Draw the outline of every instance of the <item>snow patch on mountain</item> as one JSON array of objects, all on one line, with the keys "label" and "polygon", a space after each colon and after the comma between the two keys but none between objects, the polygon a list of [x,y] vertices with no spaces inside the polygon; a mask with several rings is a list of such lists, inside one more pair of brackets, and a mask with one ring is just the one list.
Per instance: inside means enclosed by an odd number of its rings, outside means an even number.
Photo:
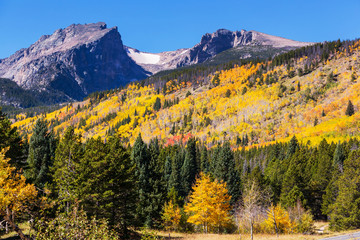
[{"label": "snow patch on mountain", "polygon": [[160,55],[149,53],[137,51],[136,49],[128,48],[126,49],[129,56],[138,64],[155,64],[159,63],[161,57],[160,56]]}]

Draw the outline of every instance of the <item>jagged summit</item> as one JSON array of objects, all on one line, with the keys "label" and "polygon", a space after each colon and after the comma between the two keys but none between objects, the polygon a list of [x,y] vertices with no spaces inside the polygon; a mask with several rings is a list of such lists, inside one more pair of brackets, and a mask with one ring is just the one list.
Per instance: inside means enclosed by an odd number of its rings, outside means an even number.
[{"label": "jagged summit", "polygon": [[[271,57],[276,54],[310,44],[286,39],[254,31],[232,31],[225,29],[219,29],[212,33],[207,33],[203,35],[199,43],[193,47],[158,53],[152,53],[142,52],[134,48],[124,46],[119,33],[117,27],[108,28],[104,22],[85,24],[73,24],[63,29],[58,29],[50,35],[45,35],[29,47],[20,50],[7,58],[0,60],[0,78],[9,79],[14,82],[22,89],[35,92],[34,96],[43,96],[41,102],[51,103],[62,102],[74,99],[78,100],[95,91],[100,91],[119,87],[136,80],[140,80],[160,71],[206,62],[219,64],[233,60],[255,57],[266,58]],[[270,46],[270,50],[261,46]],[[267,50],[267,55],[263,54]]]},{"label": "jagged summit", "polygon": [[[273,48],[279,52],[286,51],[300,47],[309,45],[314,43],[301,42],[270,35],[255,31],[248,31],[244,30],[238,31],[232,31],[225,29],[219,29],[212,33],[207,33],[202,36],[200,42],[191,48],[153,54],[149,53],[145,53],[135,49],[127,50],[130,57],[145,69],[153,73],[163,70],[176,68],[204,62],[212,58],[220,53],[230,49],[237,48],[241,49],[242,46],[267,46]],[[252,57],[247,50],[246,52],[237,54],[240,59]],[[149,59],[157,60],[155,61],[146,61]]]},{"label": "jagged summit", "polygon": [[102,37],[107,34],[111,31],[117,32],[117,27],[110,28],[108,29],[106,24],[102,22],[97,23],[87,24],[73,24],[68,27],[64,29],[59,29],[55,31],[52,35],[45,35],[43,36],[29,48],[30,51],[35,52],[40,49],[41,50],[48,49],[50,52],[42,52],[42,54],[49,54],[53,52],[66,50],[74,47],[80,44],[85,44],[90,43]]},{"label": "jagged summit", "polygon": [[58,29],[52,34],[43,36],[28,48],[20,50],[8,58],[4,59],[0,62],[0,77],[11,79],[17,83],[20,87],[41,92],[46,91],[57,94],[64,95],[70,99],[80,99],[90,93],[95,91],[99,91],[118,87],[134,80],[144,79],[148,74],[130,58],[128,56],[125,50],[119,33],[116,27],[108,28],[104,22],[88,24],[73,24],[64,29]]}]

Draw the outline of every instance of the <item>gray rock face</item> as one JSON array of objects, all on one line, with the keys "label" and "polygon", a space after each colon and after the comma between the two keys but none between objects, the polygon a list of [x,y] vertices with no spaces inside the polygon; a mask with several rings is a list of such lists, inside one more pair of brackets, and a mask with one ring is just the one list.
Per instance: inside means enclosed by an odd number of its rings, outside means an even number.
[{"label": "gray rock face", "polygon": [[252,36],[251,32],[242,31],[242,32],[237,31],[233,32],[225,29],[220,29],[212,34],[206,33],[208,34],[203,35],[201,40],[199,44],[195,45],[189,52],[189,57],[178,63],[178,66],[183,66],[190,65],[196,63],[201,63],[221,52],[239,45],[246,45],[252,41]]},{"label": "gray rock face", "polygon": [[[241,52],[243,46],[269,46],[280,49],[291,49],[312,44],[285,39],[254,31],[231,31],[224,29],[220,29],[211,34],[208,33],[202,36],[200,43],[191,48],[186,48],[160,53],[146,53],[123,45],[120,35],[116,27],[108,28],[104,22],[89,24],[74,24],[64,29],[57,30],[51,35],[45,35],[28,48],[20,50],[8,58],[0,60],[0,78],[9,79],[15,82],[17,86],[25,90],[36,97],[36,101],[48,104],[67,101],[72,99],[79,100],[91,92],[110,89],[122,86],[132,81],[143,79],[152,74],[160,71],[200,63],[211,60],[220,53],[224,52],[222,58],[226,59],[226,50],[236,49]],[[242,59],[243,55],[247,58],[250,53],[238,54]]]},{"label": "gray rock face", "polygon": [[39,40],[26,49],[21,49],[11,56],[0,61],[0,77],[11,79],[24,89],[60,94],[70,99],[80,99],[92,92],[115,88],[134,80],[144,79],[149,73],[133,61],[127,54],[125,50],[119,33],[117,27],[107,28],[105,23],[84,24],[74,24],[64,29],[57,30],[51,35],[42,36]]},{"label": "gray rock face", "polygon": [[[200,43],[191,48],[153,54],[140,52],[140,51],[126,47],[129,55],[131,57],[140,65],[145,69],[153,73],[163,70],[171,69],[204,62],[209,59],[226,50],[243,46],[270,46],[279,49],[294,49],[300,47],[309,45],[314,43],[299,42],[254,31],[247,31],[243,30],[239,31],[232,31],[224,29],[220,29],[212,34],[208,33],[202,36]],[[150,62],[142,62],[142,54],[146,57],[145,55],[151,55],[159,57],[158,61]]]}]

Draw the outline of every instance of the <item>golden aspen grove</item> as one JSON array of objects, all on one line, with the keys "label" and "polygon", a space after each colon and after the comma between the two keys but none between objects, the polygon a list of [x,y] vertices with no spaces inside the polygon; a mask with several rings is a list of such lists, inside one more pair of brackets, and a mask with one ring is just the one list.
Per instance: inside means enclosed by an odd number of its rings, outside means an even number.
[{"label": "golden aspen grove", "polygon": [[[269,58],[231,61],[217,65],[200,64],[161,72],[141,81],[133,81],[122,87],[90,94],[81,101],[68,102],[54,106],[41,107],[5,113],[0,108],[0,236],[10,233],[5,222],[23,239],[171,239],[178,234],[189,234],[192,240],[199,234],[205,238],[226,236],[244,239],[255,239],[259,236],[289,239],[320,239],[323,234],[360,229],[360,138],[360,40],[316,43],[280,52]],[[19,227],[20,222],[29,228],[26,234]]]},{"label": "golden aspen grove", "polygon": [[30,207],[36,196],[37,192],[34,185],[26,183],[26,180],[24,176],[19,174],[15,172],[15,167],[11,167],[9,163],[9,159],[5,157],[5,153],[7,149],[3,149],[0,153],[0,213],[9,224],[12,229],[17,232],[22,239],[28,239],[24,234],[19,228],[15,221],[16,217],[23,211]]},{"label": "golden aspen grove", "polygon": [[[323,137],[334,142],[346,140],[357,135],[358,114],[348,117],[344,114],[348,100],[351,100],[357,109],[359,102],[359,61],[360,54],[359,41],[355,41],[346,51],[333,52],[330,59],[319,63],[317,67],[307,74],[300,76],[289,77],[289,72],[296,72],[299,68],[303,69],[305,65],[310,65],[313,60],[309,60],[306,56],[298,59],[294,63],[288,70],[284,65],[277,66],[263,72],[260,76],[256,73],[271,66],[272,62],[236,66],[228,70],[223,70],[217,73],[219,80],[218,86],[214,86],[211,81],[202,83],[192,82],[183,83],[174,79],[166,83],[166,92],[159,95],[153,85],[143,86],[138,83],[131,84],[123,90],[107,93],[100,99],[92,99],[77,103],[70,104],[56,111],[48,113],[44,116],[41,114],[28,119],[23,113],[16,116],[14,125],[22,132],[30,134],[35,121],[43,116],[60,136],[68,126],[74,126],[77,133],[81,134],[84,141],[89,138],[99,136],[106,139],[110,130],[114,129],[115,134],[132,145],[140,131],[146,143],[155,136],[167,144],[179,142],[188,135],[195,137],[211,146],[211,143],[228,139],[234,144],[237,136],[242,136],[246,134],[250,136],[250,145],[258,146],[281,141],[288,141],[294,134],[298,136],[304,144],[309,140],[313,146],[318,145]],[[179,98],[178,104],[155,111],[152,106],[159,97],[162,107],[168,101],[175,101]],[[282,81],[266,84],[263,79],[271,79],[276,77]],[[335,77],[333,82],[329,83],[327,78],[332,72]],[[250,88],[248,80],[255,77],[254,82]],[[184,121],[184,115],[189,116],[190,120]],[[231,91],[229,97],[225,97],[227,90]],[[213,79],[215,75],[209,75],[207,79]],[[319,119],[318,124],[314,125],[315,118]],[[184,96],[188,92],[192,93],[188,97]],[[174,125],[175,131],[171,132]]]}]

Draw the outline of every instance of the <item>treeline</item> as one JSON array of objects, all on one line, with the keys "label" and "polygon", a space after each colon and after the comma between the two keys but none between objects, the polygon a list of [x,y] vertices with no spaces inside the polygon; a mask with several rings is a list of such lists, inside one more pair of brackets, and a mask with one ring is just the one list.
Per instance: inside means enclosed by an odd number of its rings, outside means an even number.
[{"label": "treeline", "polygon": [[29,115],[33,115],[36,113],[43,113],[52,111],[59,108],[59,102],[64,102],[69,101],[69,98],[62,96],[58,92],[46,93],[42,92],[38,92],[34,90],[26,90],[20,87],[13,81],[9,79],[0,78],[0,105],[3,105],[3,111],[9,114],[14,115],[25,112]]},{"label": "treeline", "polygon": [[358,39],[353,40],[349,40],[341,41],[340,40],[320,43],[318,43],[313,45],[302,47],[274,57],[272,60],[272,65],[277,66],[291,64],[295,61],[301,58],[307,57],[307,62],[309,63],[319,61],[317,62],[325,61],[329,59],[334,56],[336,52],[340,51],[341,52],[345,52],[349,53],[350,48]]}]

